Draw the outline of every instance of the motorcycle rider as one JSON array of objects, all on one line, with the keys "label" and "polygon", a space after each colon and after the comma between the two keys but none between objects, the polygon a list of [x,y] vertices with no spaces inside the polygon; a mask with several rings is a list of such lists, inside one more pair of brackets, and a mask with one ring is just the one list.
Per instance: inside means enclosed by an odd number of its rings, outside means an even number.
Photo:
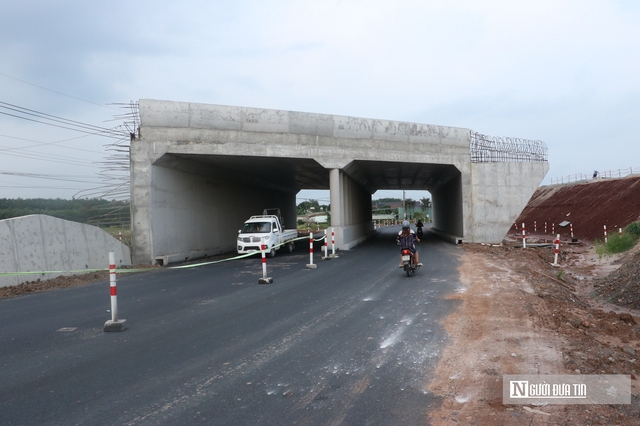
[{"label": "motorcycle rider", "polygon": [[419,218],[416,224],[416,227],[418,231],[417,234],[419,236],[418,238],[423,235],[423,231],[422,229],[424,225],[422,221]]},{"label": "motorcycle rider", "polygon": [[[415,246],[415,241],[420,241],[415,234],[413,230],[411,230],[409,222],[406,220],[402,222],[402,230],[397,234],[396,239],[397,243],[403,248],[409,249],[413,253],[417,266],[424,266],[419,261],[419,256]],[[399,267],[401,268],[403,267],[402,258],[401,254],[401,261]]]}]

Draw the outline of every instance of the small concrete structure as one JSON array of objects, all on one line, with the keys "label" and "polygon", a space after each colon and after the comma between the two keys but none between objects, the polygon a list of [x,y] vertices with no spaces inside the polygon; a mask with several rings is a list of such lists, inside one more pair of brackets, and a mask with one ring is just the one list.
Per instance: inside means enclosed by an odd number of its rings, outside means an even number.
[{"label": "small concrete structure", "polygon": [[331,224],[335,229],[336,247],[346,250],[365,240],[374,231],[370,196],[378,189],[429,190],[433,203],[433,229],[455,242],[500,242],[549,169],[545,147],[543,156],[533,155],[516,143],[516,157],[501,155],[494,161],[491,142],[484,139],[478,144],[472,144],[473,133],[469,129],[383,120],[264,109],[150,100],[140,100],[140,138],[131,141],[131,203],[134,263],[149,263],[182,260],[235,250],[236,233],[245,219],[267,208],[280,207],[288,229],[296,226],[295,195],[302,189],[330,189]]},{"label": "small concrete structure", "polygon": [[15,285],[30,281],[51,279],[63,275],[73,275],[64,271],[80,271],[88,269],[107,269],[109,265],[109,251],[116,253],[116,265],[121,266],[131,265],[130,249],[98,227],[60,219],[45,215],[30,215],[10,219],[0,220],[0,272],[6,273],[23,272],[62,271],[53,273],[0,276],[0,287]]}]

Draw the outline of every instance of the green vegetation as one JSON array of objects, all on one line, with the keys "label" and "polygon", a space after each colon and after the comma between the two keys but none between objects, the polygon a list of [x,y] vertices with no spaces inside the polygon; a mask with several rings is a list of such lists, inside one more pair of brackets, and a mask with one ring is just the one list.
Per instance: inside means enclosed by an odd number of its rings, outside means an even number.
[{"label": "green vegetation", "polygon": [[399,198],[383,198],[372,200],[372,210],[373,214],[381,215],[388,214],[394,215],[397,218],[406,214],[407,219],[415,220],[419,219],[425,221],[428,215],[430,218],[432,203],[429,197],[418,200],[407,198],[404,201],[404,211],[403,208],[403,200]]},{"label": "green vegetation", "polygon": [[330,210],[330,205],[320,205],[318,200],[313,199],[309,199],[298,204],[296,210],[296,215],[301,216],[311,213],[316,213],[325,212]]},{"label": "green vegetation", "polygon": [[101,199],[74,199],[70,200],[60,199],[46,199],[42,198],[32,199],[0,199],[0,219],[5,219],[34,214],[43,214],[67,220],[94,225],[104,228],[113,227],[129,229],[130,217],[129,202],[121,201],[112,201]]},{"label": "green vegetation", "polygon": [[387,204],[382,204],[377,208],[374,207],[376,206],[372,206],[372,210],[374,214],[393,214],[397,213],[397,209],[393,209]]},{"label": "green vegetation", "polygon": [[637,238],[640,238],[640,222],[633,222],[626,227],[624,232],[625,232],[634,236]]},{"label": "green vegetation", "polygon": [[607,238],[607,243],[600,241],[596,241],[596,253],[601,257],[604,255],[610,255],[627,251],[634,247],[640,235],[640,222],[633,222],[625,228],[622,234],[614,233]]},{"label": "green vegetation", "polygon": [[321,230],[327,229],[331,227],[330,223],[309,223],[311,224],[303,223],[302,224],[298,223],[297,228],[297,230],[301,232],[305,232],[309,229],[314,232]]},{"label": "green vegetation", "polygon": [[416,211],[413,215],[413,219],[416,221],[420,220],[423,221],[425,220],[425,214],[421,211]]}]

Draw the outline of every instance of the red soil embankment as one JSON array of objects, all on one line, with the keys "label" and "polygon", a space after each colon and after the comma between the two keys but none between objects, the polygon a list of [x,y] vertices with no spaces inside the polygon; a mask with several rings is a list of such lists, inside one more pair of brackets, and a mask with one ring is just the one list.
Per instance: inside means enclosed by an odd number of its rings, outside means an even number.
[{"label": "red soil embankment", "polygon": [[538,188],[517,220],[518,228],[524,222],[528,233],[533,231],[535,220],[538,233],[544,233],[544,223],[547,222],[547,233],[551,234],[551,226],[555,223],[555,233],[560,233],[562,238],[570,238],[570,226],[560,227],[560,222],[567,221],[573,223],[574,237],[588,240],[603,239],[605,224],[609,235],[635,221],[640,220],[640,176],[635,175],[624,178],[598,180],[561,185],[546,186]]}]

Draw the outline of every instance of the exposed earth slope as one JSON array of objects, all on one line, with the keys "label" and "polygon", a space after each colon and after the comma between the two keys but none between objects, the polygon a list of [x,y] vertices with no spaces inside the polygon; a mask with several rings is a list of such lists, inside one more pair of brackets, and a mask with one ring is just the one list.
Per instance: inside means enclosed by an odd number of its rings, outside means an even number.
[{"label": "exposed earth slope", "polygon": [[[560,233],[562,238],[570,238],[570,226],[560,227],[560,223],[567,221],[573,223],[574,237],[592,241],[596,239],[603,239],[605,225],[609,233],[616,232],[620,228],[640,219],[640,176],[632,175],[625,178],[613,179],[600,179],[575,183],[540,187],[534,194],[516,222],[518,229],[524,222],[528,234],[534,231],[534,220],[538,233],[544,234],[544,223],[547,222],[547,234],[552,237],[551,226],[555,223],[555,234]],[[517,231],[514,226],[510,231]]]}]

